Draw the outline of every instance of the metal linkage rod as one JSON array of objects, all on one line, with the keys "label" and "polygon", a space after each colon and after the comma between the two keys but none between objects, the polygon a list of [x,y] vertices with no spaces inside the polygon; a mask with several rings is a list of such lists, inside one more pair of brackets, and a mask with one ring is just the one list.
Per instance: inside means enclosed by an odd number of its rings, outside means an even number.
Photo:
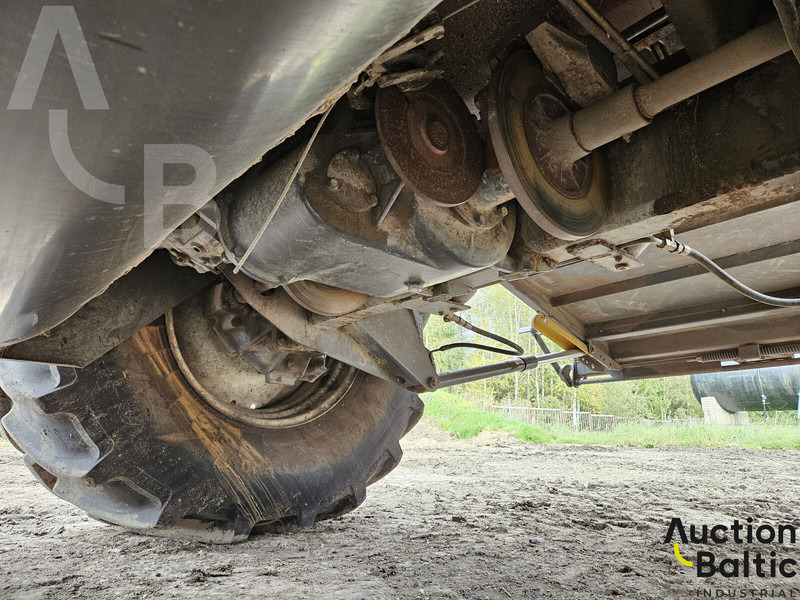
[{"label": "metal linkage rod", "polygon": [[587,15],[599,26],[600,26],[610,39],[619,46],[623,54],[633,60],[636,64],[647,76],[651,80],[657,80],[660,76],[653,68],[625,38],[621,35],[619,31],[586,0],[574,0]]},{"label": "metal linkage rod", "polygon": [[561,352],[539,356],[532,355],[519,357],[509,360],[482,366],[458,370],[439,375],[437,389],[489,378],[501,375],[530,370],[542,365],[554,363],[565,360],[570,360],[584,356],[584,352],[580,350],[568,350]]}]

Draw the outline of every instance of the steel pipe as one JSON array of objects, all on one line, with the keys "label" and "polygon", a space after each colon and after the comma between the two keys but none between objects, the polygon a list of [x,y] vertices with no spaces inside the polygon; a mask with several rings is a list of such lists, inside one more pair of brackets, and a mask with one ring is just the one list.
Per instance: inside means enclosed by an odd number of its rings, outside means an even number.
[{"label": "steel pipe", "polygon": [[663,76],[659,79],[639,86],[631,85],[597,103],[573,114],[562,117],[555,122],[552,129],[553,147],[557,149],[566,164],[570,164],[587,155],[595,149],[644,127],[649,124],[654,116],[674,105],[781,55],[789,51],[790,47],[780,21],[775,20],[752,31],[700,58]]},{"label": "steel pipe", "polygon": [[[637,81],[644,83],[658,78],[658,74],[652,68],[630,44],[598,13],[592,9],[593,13],[601,18],[605,24],[616,32],[616,38],[600,24],[575,0],[559,0],[560,4],[576,21],[582,27],[596,40],[604,46],[625,65]],[[622,39],[625,44],[618,43],[617,39]]]},{"label": "steel pipe", "polygon": [[436,389],[477,381],[501,375],[531,370],[541,365],[556,363],[563,360],[570,360],[584,356],[584,352],[580,350],[569,350],[540,356],[531,355],[513,358],[513,359],[492,364],[449,372],[438,376],[438,383]]}]

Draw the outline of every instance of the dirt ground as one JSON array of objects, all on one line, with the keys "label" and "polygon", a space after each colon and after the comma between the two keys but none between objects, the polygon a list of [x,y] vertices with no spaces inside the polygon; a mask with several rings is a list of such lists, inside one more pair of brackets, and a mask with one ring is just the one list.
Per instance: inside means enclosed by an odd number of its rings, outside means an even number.
[{"label": "dirt ground", "polygon": [[[671,517],[681,517],[685,523],[726,523],[751,516],[759,522],[800,522],[798,503],[800,452],[779,451],[617,448],[529,445],[495,434],[468,441],[456,440],[423,424],[404,440],[406,455],[400,467],[370,489],[366,503],[358,511],[305,532],[258,536],[243,544],[218,547],[136,535],[94,521],[36,485],[10,445],[0,445],[0,598],[231,598],[326,599],[461,598],[514,599],[695,598],[718,591],[800,598],[795,580],[696,579],[693,569],[680,565],[663,539]],[[783,556],[798,555],[794,546],[772,547]]]}]

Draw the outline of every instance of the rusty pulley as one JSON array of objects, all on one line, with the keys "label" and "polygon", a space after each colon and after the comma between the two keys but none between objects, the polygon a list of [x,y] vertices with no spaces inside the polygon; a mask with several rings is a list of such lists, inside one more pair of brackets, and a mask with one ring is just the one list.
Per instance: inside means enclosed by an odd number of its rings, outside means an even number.
[{"label": "rusty pulley", "polygon": [[477,189],[483,172],[484,161],[482,145],[475,122],[458,93],[446,82],[437,80],[418,91],[403,93],[396,86],[379,90],[376,101],[376,121],[381,140],[391,164],[403,180],[420,196],[440,206],[451,207],[467,202]]}]

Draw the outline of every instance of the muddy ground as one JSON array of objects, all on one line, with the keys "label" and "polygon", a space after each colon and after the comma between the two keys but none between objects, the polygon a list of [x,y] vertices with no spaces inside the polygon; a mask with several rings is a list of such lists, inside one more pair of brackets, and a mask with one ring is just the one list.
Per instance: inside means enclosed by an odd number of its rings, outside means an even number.
[{"label": "muddy ground", "polygon": [[[360,510],[306,532],[260,536],[237,546],[217,547],[135,535],[93,521],[39,487],[28,474],[13,448],[0,445],[0,598],[217,598],[326,599],[457,598],[515,599],[696,598],[719,590],[800,598],[800,586],[791,579],[697,579],[693,569],[680,565],[663,539],[671,516],[681,517],[685,523],[726,523],[751,516],[759,522],[800,522],[798,452],[777,451],[617,448],[531,445],[494,434],[469,441],[458,441],[423,424],[405,439],[406,458],[398,469],[373,487]],[[800,545],[772,545],[759,548],[800,559]],[[749,546],[717,548],[719,556],[732,556]]]}]

